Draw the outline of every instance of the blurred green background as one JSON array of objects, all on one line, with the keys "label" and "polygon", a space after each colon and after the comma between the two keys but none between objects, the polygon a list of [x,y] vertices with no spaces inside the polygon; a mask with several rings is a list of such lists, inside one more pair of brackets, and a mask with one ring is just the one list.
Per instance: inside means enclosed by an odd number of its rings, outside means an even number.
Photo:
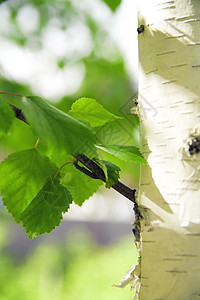
[{"label": "blurred green background", "polygon": [[[34,300],[51,300],[78,299],[82,300],[89,299],[132,299],[133,295],[133,291],[128,287],[124,289],[116,288],[111,285],[118,284],[121,277],[137,260],[137,255],[132,236],[126,235],[115,237],[111,243],[107,244],[99,243],[94,236],[95,229],[92,236],[91,225],[87,229],[87,224],[79,223],[66,224],[63,222],[61,228],[48,235],[45,235],[32,241],[28,240],[21,231],[19,230],[5,211],[1,211],[0,244],[0,299],[5,300],[15,300],[19,299]],[[122,231],[119,225],[115,225],[115,232]],[[104,224],[103,229],[111,229],[111,225]],[[102,226],[102,224],[96,224],[96,226]]]},{"label": "blurred green background", "polygon": [[[0,4],[0,91],[5,91],[28,95],[37,95],[46,99],[63,111],[67,112],[74,101],[81,97],[90,97],[95,99],[111,112],[123,117],[123,120],[113,122],[98,129],[96,134],[99,141],[109,144],[129,144],[138,146],[139,140],[139,124],[137,116],[130,114],[135,93],[133,81],[129,76],[124,58],[118,47],[112,32],[115,28],[119,13],[124,1],[115,0],[111,1],[95,0],[62,0],[48,1],[42,0],[26,1],[8,0]],[[122,213],[119,205],[112,209],[113,201],[109,209],[102,203],[96,206],[96,211],[107,212],[107,216],[96,221],[89,216],[88,221],[82,217],[80,212],[70,219],[66,219],[51,234],[42,236],[30,241],[19,224],[17,226],[1,204],[0,209],[0,299],[4,300],[19,299],[29,300],[72,299],[86,300],[94,299],[101,300],[132,299],[133,293],[128,287],[123,290],[113,287],[112,284],[117,284],[122,276],[137,260],[137,255],[131,230],[131,222],[134,218],[132,207],[126,204],[122,207],[129,211],[124,213],[121,221],[116,221],[113,214]],[[1,160],[14,151],[33,147],[36,141],[29,127],[16,119],[9,134],[0,138],[0,156]],[[137,187],[139,175],[139,165],[125,164],[118,159],[102,152],[102,158],[117,164],[122,170],[122,181],[133,187]],[[7,96],[3,98],[18,106],[17,99]],[[103,196],[109,204],[110,195],[104,192]]]}]

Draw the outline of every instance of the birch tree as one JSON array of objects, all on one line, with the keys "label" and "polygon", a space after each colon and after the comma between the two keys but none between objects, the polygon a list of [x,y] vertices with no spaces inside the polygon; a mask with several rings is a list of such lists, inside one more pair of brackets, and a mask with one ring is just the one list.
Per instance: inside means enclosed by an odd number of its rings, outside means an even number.
[{"label": "birch tree", "polygon": [[154,0],[140,0],[138,4],[139,8],[139,95],[139,110],[141,125],[141,151],[150,165],[141,167],[140,183],[138,200],[143,217],[141,224],[140,265],[140,287],[139,296],[140,300],[163,299],[200,299],[200,293],[200,175],[200,116],[200,26],[200,0],[176,0],[172,1]]}]

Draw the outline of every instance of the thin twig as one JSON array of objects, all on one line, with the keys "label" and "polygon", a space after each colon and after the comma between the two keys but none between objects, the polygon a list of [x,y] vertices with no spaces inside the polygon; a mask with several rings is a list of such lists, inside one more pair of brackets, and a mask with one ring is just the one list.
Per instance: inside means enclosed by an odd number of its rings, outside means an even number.
[{"label": "thin twig", "polygon": [[74,163],[75,168],[82,172],[91,178],[95,179],[99,179],[94,172],[92,172],[85,168],[80,166],[76,163]]},{"label": "thin twig", "polygon": [[0,94],[4,94],[9,95],[20,97],[25,97],[25,96],[20,94],[9,92],[0,92]]},{"label": "thin twig", "polygon": [[[99,179],[103,181],[104,182],[106,182],[106,178],[103,169],[92,160],[85,155],[83,154],[74,155],[76,161],[73,163],[76,168],[88,176],[94,179]],[[134,209],[137,214],[138,208],[138,206],[135,200],[135,195],[136,189],[132,189],[125,185],[119,181],[118,181],[111,187],[114,189],[122,195],[134,203]],[[17,118],[26,123],[29,124],[26,120],[24,115],[21,109],[6,101],[13,109],[15,113],[16,118]],[[80,161],[86,168],[83,167],[78,165],[78,161]],[[7,94],[9,94],[8,91]]]},{"label": "thin twig", "polygon": [[[99,166],[92,160],[85,155],[83,154],[79,154],[74,156],[77,158],[78,162],[79,161],[86,167],[91,171],[89,175],[88,173],[87,175],[91,177],[90,174],[91,174],[93,179],[94,178],[99,179],[105,182],[106,182],[105,174],[104,173],[101,167]],[[119,181],[118,181],[111,187],[121,194],[134,203],[135,203],[135,195],[136,189],[132,189],[125,185]],[[84,171],[79,167],[80,171],[84,172],[86,174],[86,171],[88,171],[84,168],[83,167]]]}]

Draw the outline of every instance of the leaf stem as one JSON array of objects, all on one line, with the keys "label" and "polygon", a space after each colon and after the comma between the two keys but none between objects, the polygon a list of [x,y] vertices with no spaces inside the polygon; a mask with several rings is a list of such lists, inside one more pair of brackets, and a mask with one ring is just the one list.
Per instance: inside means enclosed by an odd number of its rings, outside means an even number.
[{"label": "leaf stem", "polygon": [[25,97],[25,96],[20,94],[9,92],[0,92],[0,94],[5,94],[19,97]]},{"label": "leaf stem", "polygon": [[58,174],[65,165],[70,164],[75,164],[72,162],[67,162],[65,163],[59,168],[54,177],[54,180],[56,178]]},{"label": "leaf stem", "polygon": [[[103,169],[99,166],[92,160],[85,155],[83,154],[76,154],[78,155],[74,155],[75,161],[71,162],[68,162],[62,165],[58,170],[54,178],[55,178],[63,167],[68,164],[72,163],[79,170],[88,176],[94,179],[99,179],[105,182],[106,182],[105,174],[104,173]],[[125,185],[119,181],[118,181],[111,187],[121,194],[134,203],[134,209],[137,214],[138,209],[138,205],[136,201],[135,200],[135,195],[136,189],[132,189]],[[28,124],[23,113],[21,109],[13,105],[8,102],[8,104],[12,107],[15,112],[15,117]],[[17,96],[21,97],[22,95],[6,92],[4,93]],[[80,161],[86,168],[82,167],[78,165],[78,161]],[[3,93],[1,92],[0,92],[1,95]]]},{"label": "leaf stem", "polygon": [[40,139],[38,138],[34,147],[35,151],[36,150],[39,143]]}]

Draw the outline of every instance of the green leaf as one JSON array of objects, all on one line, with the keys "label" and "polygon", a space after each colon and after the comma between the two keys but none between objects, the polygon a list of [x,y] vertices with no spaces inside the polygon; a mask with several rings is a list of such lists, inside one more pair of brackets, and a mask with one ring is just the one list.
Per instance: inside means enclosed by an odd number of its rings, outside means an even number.
[{"label": "green leaf", "polygon": [[73,201],[81,207],[85,200],[89,199],[97,190],[99,186],[103,184],[103,182],[102,181],[97,179],[93,179],[89,177],[85,174],[78,170],[72,165],[70,165],[65,172],[65,176],[61,182],[71,193],[73,198]]},{"label": "green leaf", "polygon": [[106,166],[103,160],[99,160],[101,159],[97,157],[94,157],[92,160],[100,167],[101,167],[104,173],[106,181],[108,178],[108,171]]},{"label": "green leaf", "polygon": [[86,147],[94,149],[94,139],[93,132],[89,125],[61,111],[49,104],[44,100],[38,97],[23,97],[22,102],[22,108],[26,118],[28,121],[34,133],[45,143],[49,146],[60,151],[66,151],[72,154],[76,154],[81,152]]},{"label": "green leaf", "polygon": [[40,155],[37,150],[33,149],[25,150],[9,155],[0,165],[0,189],[4,204],[8,210],[13,216],[17,222],[20,222],[20,216],[27,207],[31,202],[32,200],[42,188],[48,179],[56,173],[57,167],[46,157]]},{"label": "green leaf", "polygon": [[55,226],[58,226],[63,218],[62,213],[67,212],[72,201],[72,197],[69,191],[65,187],[61,185],[58,179],[53,180],[49,180],[46,184],[40,191],[25,210],[20,217],[20,220],[26,231],[31,239],[35,238],[37,235],[42,234],[46,232],[49,232],[55,228]]},{"label": "green leaf", "polygon": [[78,119],[89,122],[93,127],[100,126],[104,125],[105,123],[113,121],[117,119],[122,119],[122,118],[115,115],[106,110],[104,107],[95,100],[90,98],[80,98],[72,104],[71,110],[69,112],[70,115],[77,118]]},{"label": "green leaf", "polygon": [[[72,194],[73,200],[74,202],[80,206],[84,203],[83,202],[93,195],[97,190],[99,186],[103,184],[103,182],[102,181],[97,179],[93,179],[89,177],[85,174],[78,170],[77,170],[73,164],[67,164],[66,166],[62,168],[60,172],[61,178],[61,184],[65,186],[70,192]],[[51,159],[55,162],[58,167],[62,166],[64,163],[72,161],[72,156],[68,155],[59,155],[58,153],[54,152],[51,157]]]},{"label": "green leaf", "polygon": [[103,0],[110,8],[112,11],[115,11],[120,4],[121,2],[121,0]]},{"label": "green leaf", "polygon": [[15,118],[15,115],[13,110],[9,104],[4,101],[0,99],[0,135],[4,133],[8,133],[9,130],[12,124],[12,122]]},{"label": "green leaf", "polygon": [[106,181],[106,186],[107,188],[111,188],[118,180],[120,176],[119,173],[122,170],[119,167],[114,164],[111,164],[113,163],[107,161],[103,161],[103,162],[106,166],[107,170],[108,178]]},{"label": "green leaf", "polygon": [[129,145],[97,145],[97,148],[102,149],[102,150],[107,152],[124,161],[136,163],[143,164],[147,165],[147,163],[137,147]]}]

